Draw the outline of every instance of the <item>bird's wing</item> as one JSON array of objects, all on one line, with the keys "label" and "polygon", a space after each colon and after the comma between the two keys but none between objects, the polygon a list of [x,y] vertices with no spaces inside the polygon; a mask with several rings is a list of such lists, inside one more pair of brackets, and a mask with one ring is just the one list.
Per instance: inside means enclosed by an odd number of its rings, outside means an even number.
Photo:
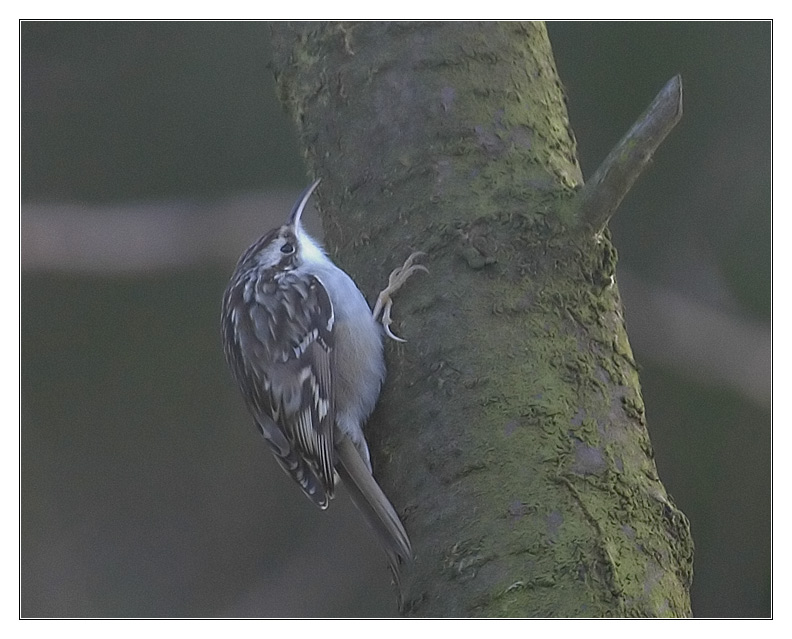
[{"label": "bird's wing", "polygon": [[224,327],[226,356],[245,395],[256,422],[281,465],[299,484],[305,493],[321,508],[325,508],[334,491],[335,472],[333,429],[335,417],[332,370],[334,313],[331,301],[323,284],[317,277],[283,273],[279,280],[257,278],[226,292],[230,313],[224,312],[228,325]]}]

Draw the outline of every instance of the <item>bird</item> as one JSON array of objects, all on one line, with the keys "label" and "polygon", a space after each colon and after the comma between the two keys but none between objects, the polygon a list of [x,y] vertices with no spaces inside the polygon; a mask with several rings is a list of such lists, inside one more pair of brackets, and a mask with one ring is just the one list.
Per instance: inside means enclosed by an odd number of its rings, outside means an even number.
[{"label": "bird", "polygon": [[383,548],[399,592],[401,567],[414,559],[410,539],[400,518],[374,477],[363,426],[375,407],[386,373],[383,336],[404,342],[390,330],[392,296],[414,272],[428,270],[414,261],[423,253],[413,252],[402,266],[394,270],[373,311],[351,277],[332,262],[323,249],[303,228],[301,218],[310,197],[322,179],[317,179],[300,194],[285,224],[264,234],[241,255],[224,293],[221,312],[222,338],[225,357],[254,421],[281,467],[290,475],[316,507],[327,509],[339,477]]}]

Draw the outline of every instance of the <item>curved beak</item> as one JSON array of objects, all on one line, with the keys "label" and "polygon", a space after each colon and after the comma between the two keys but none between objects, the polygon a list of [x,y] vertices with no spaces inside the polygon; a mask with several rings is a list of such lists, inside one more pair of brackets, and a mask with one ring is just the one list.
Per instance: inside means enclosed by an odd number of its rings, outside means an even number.
[{"label": "curved beak", "polygon": [[302,192],[294,205],[288,219],[288,225],[296,227],[300,223],[300,219],[304,209],[313,192],[319,184],[322,178],[319,178]]}]

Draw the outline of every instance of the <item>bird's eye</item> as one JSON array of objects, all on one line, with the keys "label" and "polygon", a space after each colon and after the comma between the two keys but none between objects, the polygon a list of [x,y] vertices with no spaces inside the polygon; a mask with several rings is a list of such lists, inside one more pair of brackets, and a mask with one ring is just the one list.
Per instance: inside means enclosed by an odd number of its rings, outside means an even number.
[{"label": "bird's eye", "polygon": [[287,255],[292,253],[294,252],[294,248],[292,244],[288,242],[286,242],[280,247],[281,252]]}]

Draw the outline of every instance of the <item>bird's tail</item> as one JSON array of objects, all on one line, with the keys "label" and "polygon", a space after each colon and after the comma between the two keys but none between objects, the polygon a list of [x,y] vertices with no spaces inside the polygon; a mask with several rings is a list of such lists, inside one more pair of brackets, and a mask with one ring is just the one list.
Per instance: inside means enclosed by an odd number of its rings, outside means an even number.
[{"label": "bird's tail", "polygon": [[348,437],[342,436],[336,439],[336,449],[338,456],[337,470],[347,489],[353,502],[363,514],[369,526],[375,531],[378,541],[385,551],[397,586],[401,595],[400,570],[402,565],[411,561],[413,557],[410,540],[404,527],[394,508],[377,483],[354,445]]}]

